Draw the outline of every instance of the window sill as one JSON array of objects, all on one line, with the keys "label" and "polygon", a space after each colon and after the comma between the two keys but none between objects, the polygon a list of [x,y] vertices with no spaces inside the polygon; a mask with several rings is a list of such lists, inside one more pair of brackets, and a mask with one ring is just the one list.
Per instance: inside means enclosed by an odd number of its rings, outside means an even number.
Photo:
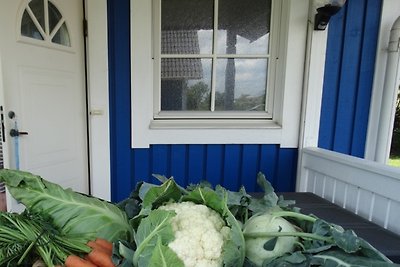
[{"label": "window sill", "polygon": [[214,120],[151,120],[149,127],[151,129],[280,129],[283,127],[274,121],[268,120],[224,120],[216,119]]},{"label": "window sill", "polygon": [[[147,148],[154,144],[282,144],[285,139],[285,131],[278,123],[271,121],[244,121],[242,124],[237,121],[221,120],[208,121],[172,120],[150,120],[146,127],[133,128],[132,139],[132,148]],[[287,144],[291,147],[296,147],[298,140],[293,140]]]}]

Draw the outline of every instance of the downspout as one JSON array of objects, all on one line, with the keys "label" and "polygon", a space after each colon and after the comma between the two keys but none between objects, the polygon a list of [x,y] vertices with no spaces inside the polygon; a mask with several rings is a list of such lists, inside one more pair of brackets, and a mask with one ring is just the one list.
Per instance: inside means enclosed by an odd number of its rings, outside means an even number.
[{"label": "downspout", "polygon": [[395,102],[397,98],[397,94],[400,83],[399,79],[400,55],[400,17],[398,17],[391,28],[388,49],[388,53],[384,83],[380,114],[379,119],[379,128],[375,157],[375,161],[386,164],[389,157],[394,124],[395,108]]}]

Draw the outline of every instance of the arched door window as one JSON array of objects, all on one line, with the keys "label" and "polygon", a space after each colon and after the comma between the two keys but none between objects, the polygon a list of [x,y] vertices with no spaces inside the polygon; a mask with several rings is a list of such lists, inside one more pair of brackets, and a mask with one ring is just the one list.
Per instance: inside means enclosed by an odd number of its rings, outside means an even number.
[{"label": "arched door window", "polygon": [[42,41],[48,43],[71,47],[70,35],[69,34],[65,19],[55,5],[50,0],[32,0],[28,1],[22,14],[20,32],[22,36]]}]

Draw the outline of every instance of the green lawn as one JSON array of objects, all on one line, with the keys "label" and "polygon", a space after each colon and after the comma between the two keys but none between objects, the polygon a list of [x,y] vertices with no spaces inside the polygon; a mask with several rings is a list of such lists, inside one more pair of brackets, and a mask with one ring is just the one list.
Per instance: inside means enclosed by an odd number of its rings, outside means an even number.
[{"label": "green lawn", "polygon": [[388,164],[392,166],[399,167],[400,167],[400,156],[396,156],[394,157],[390,157],[389,160]]}]

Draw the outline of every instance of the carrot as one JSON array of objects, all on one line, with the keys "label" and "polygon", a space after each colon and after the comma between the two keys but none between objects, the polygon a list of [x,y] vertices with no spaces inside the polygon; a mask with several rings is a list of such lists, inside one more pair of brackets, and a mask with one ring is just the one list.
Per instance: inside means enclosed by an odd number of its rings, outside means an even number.
[{"label": "carrot", "polygon": [[107,240],[105,239],[100,238],[96,238],[95,243],[103,247],[108,251],[111,251],[112,253],[113,248],[113,244]]},{"label": "carrot", "polygon": [[94,241],[89,241],[88,240],[87,245],[92,248],[92,252],[94,250],[99,250],[105,253],[110,256],[112,256],[112,250],[107,250],[109,249],[105,248]]},{"label": "carrot", "polygon": [[75,255],[69,255],[66,260],[65,263],[65,267],[98,267],[98,266],[89,261],[86,260],[79,257]]},{"label": "carrot", "polygon": [[105,251],[104,249],[94,248],[91,252],[86,255],[86,259],[100,267],[115,267],[115,266],[112,261],[111,256],[109,253],[110,252]]}]

